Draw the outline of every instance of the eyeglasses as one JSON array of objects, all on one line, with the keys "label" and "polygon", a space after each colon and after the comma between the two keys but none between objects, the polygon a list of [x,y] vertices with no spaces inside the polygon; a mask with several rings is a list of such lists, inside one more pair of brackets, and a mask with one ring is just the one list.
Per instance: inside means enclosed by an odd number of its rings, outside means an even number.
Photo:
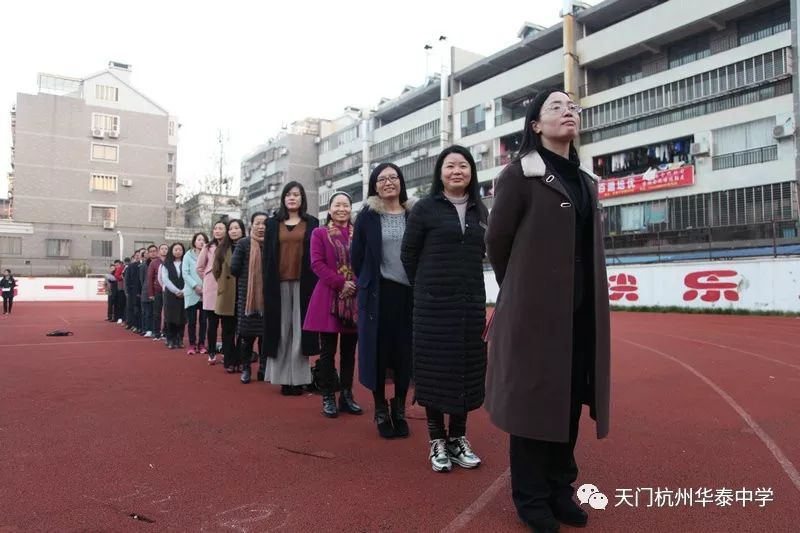
[{"label": "eyeglasses", "polygon": [[557,102],[544,107],[543,109],[545,112],[557,114],[562,114],[565,109],[577,115],[581,114],[582,110],[583,110],[581,106],[572,102],[566,104]]},{"label": "eyeglasses", "polygon": [[377,178],[376,182],[379,183],[384,183],[390,181],[399,181],[399,177],[397,176],[382,176]]}]

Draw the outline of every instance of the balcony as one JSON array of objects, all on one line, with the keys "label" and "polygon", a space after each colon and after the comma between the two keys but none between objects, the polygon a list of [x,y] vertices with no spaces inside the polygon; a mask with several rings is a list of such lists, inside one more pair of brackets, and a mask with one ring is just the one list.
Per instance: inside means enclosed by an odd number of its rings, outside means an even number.
[{"label": "balcony", "polygon": [[720,170],[749,165],[762,163],[770,161],[774,161],[778,159],[778,149],[777,145],[770,146],[753,149],[732,153],[712,157],[712,170]]}]

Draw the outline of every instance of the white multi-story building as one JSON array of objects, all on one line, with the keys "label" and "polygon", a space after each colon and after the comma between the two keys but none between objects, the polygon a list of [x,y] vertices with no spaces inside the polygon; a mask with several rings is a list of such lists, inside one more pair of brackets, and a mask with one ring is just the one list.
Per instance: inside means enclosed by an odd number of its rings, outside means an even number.
[{"label": "white multi-story building", "polygon": [[[608,0],[576,12],[574,52],[579,64],[580,86],[573,97],[584,107],[579,151],[583,162],[603,178],[598,186],[604,209],[604,227],[609,255],[621,261],[625,256],[704,249],[750,248],[755,251],[760,247],[798,244],[798,181],[796,125],[798,104],[797,68],[793,56],[792,20],[797,20],[797,0],[713,0],[691,3],[681,0],[646,2],[635,0]],[[479,161],[479,181],[488,185],[520,147],[526,102],[539,88],[564,85],[563,23],[546,29],[530,27],[516,44],[453,73],[452,110],[455,142],[470,147]]]},{"label": "white multi-story building", "polygon": [[368,178],[369,165],[368,134],[370,111],[348,106],[341,117],[325,122],[321,127],[321,136],[316,140],[318,147],[318,161],[319,169],[317,177],[319,192],[318,206],[309,206],[309,209],[315,208],[323,219],[327,213],[327,207],[331,194],[335,191],[344,191],[352,196],[354,210],[360,209],[364,194],[363,185]]}]

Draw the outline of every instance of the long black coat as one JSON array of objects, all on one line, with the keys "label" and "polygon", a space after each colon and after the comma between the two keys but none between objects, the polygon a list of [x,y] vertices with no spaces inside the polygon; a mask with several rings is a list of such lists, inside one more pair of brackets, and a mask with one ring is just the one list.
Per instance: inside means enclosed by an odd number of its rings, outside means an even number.
[{"label": "long black coat", "polygon": [[405,269],[414,288],[413,343],[415,398],[420,405],[435,408],[449,414],[463,414],[482,405],[485,393],[486,347],[482,339],[486,318],[486,300],[482,261],[484,256],[485,214],[484,207],[470,198],[467,209],[463,234],[456,208],[440,193],[417,202],[409,216],[403,243],[402,258]]},{"label": "long black coat", "polygon": [[[263,349],[267,357],[276,358],[280,340],[281,324],[281,298],[279,269],[280,259],[280,246],[279,239],[280,221],[276,218],[270,218],[266,224],[266,231],[263,252],[264,297],[265,313],[262,326],[264,332]],[[301,325],[304,320],[307,312],[310,299],[318,279],[311,268],[310,261],[310,240],[313,229],[319,226],[319,219],[307,214],[304,219],[306,223],[306,228],[303,244],[303,254],[300,279]],[[301,350],[303,355],[310,356],[320,354],[319,333],[302,331]]]},{"label": "long black coat", "polygon": [[[367,198],[364,206],[355,221],[353,240],[350,248],[351,260],[358,284],[357,298],[359,311],[358,330],[358,360],[359,380],[366,387],[374,391],[378,385],[378,336],[380,300],[380,290],[382,255],[382,237],[381,214],[383,210],[383,203],[376,195]],[[404,205],[407,220],[412,203],[410,199]],[[406,378],[411,376],[395,376],[398,382],[407,382]]]},{"label": "long black coat", "polygon": [[237,327],[237,331],[239,335],[249,337],[255,337],[263,335],[263,318],[257,315],[245,316],[245,312],[248,289],[249,262],[251,246],[251,236],[240,239],[235,248],[232,256],[230,270],[231,274],[237,278],[236,305]]}]

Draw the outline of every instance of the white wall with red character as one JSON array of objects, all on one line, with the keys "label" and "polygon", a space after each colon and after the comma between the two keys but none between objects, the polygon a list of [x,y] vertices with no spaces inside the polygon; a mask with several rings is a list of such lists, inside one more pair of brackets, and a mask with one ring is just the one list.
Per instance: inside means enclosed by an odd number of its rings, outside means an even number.
[{"label": "white wall with red character", "polygon": [[[800,312],[800,258],[761,258],[749,260],[692,262],[608,266],[609,301],[614,306],[671,306],[713,309],[735,309]],[[487,302],[495,303],[499,292],[493,272],[487,271],[485,275]]]}]

